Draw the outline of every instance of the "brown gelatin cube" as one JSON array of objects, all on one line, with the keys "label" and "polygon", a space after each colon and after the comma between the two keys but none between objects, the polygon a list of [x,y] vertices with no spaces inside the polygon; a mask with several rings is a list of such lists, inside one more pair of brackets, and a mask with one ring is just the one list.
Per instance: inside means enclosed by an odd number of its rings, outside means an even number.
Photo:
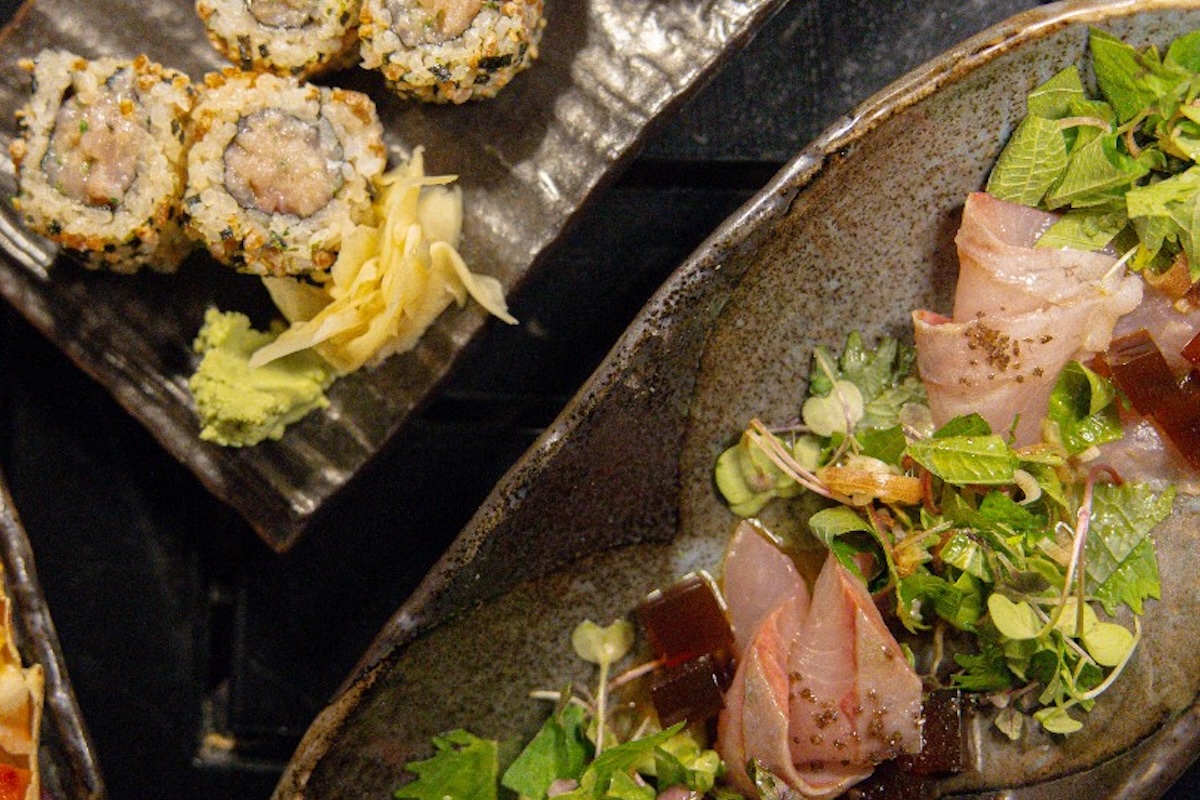
[{"label": "brown gelatin cube", "polygon": [[652,592],[638,607],[637,612],[656,659],[668,668],[676,667],[706,655],[711,657],[721,686],[727,686],[732,674],[734,640],[725,607],[711,578],[703,572],[689,574],[670,587]]},{"label": "brown gelatin cube", "polygon": [[923,705],[922,750],[917,754],[900,758],[900,768],[905,771],[921,775],[941,775],[958,773],[966,769],[968,761],[967,725],[964,710],[964,698],[961,690],[951,689],[934,690],[927,696]]},{"label": "brown gelatin cube", "polygon": [[661,725],[665,727],[684,721],[691,723],[701,722],[717,715],[724,706],[718,667],[712,658],[706,654],[677,666],[656,671],[651,688],[651,698]]},{"label": "brown gelatin cube", "polygon": [[1182,356],[1190,363],[1196,367],[1200,367],[1200,331],[1198,331],[1184,348],[1180,351]]},{"label": "brown gelatin cube", "polygon": [[1165,438],[1173,444],[1193,468],[1200,469],[1200,394],[1189,389],[1190,380],[1183,385],[1177,382],[1161,352],[1147,332],[1143,329],[1113,341],[1105,358],[1115,383],[1125,394],[1138,412],[1152,421]]},{"label": "brown gelatin cube", "polygon": [[935,800],[941,794],[937,790],[936,782],[929,777],[903,771],[896,762],[892,761],[878,766],[869,778],[848,790],[844,796],[844,800]]},{"label": "brown gelatin cube", "polygon": [[1112,340],[1105,358],[1113,379],[1141,415],[1148,417],[1155,417],[1160,404],[1178,390],[1174,375],[1158,347],[1145,329]]}]

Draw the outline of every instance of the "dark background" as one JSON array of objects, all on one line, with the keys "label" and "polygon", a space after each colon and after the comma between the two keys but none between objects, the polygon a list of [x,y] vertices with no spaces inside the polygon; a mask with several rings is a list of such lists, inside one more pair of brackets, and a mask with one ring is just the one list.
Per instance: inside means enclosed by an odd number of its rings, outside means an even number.
[{"label": "dark background", "polygon": [[[38,559],[38,568],[71,674],[114,800],[141,798],[267,798],[300,736],[387,618],[398,607],[501,476],[580,386],[652,292],[719,222],[757,191],[792,154],[868,94],[958,41],[1034,3],[1015,0],[932,0],[924,2],[793,0],[678,115],[657,131],[633,165],[585,214],[575,232],[510,302],[521,327],[490,326],[430,408],[418,416],[381,467],[289,554],[277,556],[234,514],[214,500],[99,388],[7,306],[0,306],[0,458]],[[1169,798],[1200,798],[1200,776],[1195,768]],[[4,20],[12,15],[16,2],[0,0]]]}]

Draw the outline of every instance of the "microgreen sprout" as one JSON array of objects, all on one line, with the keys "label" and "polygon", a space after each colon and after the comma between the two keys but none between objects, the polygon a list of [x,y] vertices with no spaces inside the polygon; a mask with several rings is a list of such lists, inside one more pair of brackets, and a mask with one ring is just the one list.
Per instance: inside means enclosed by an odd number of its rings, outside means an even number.
[{"label": "microgreen sprout", "polygon": [[608,690],[608,671],[612,664],[624,658],[633,644],[634,632],[632,624],[626,620],[620,619],[603,628],[590,620],[585,620],[574,629],[571,639],[574,650],[579,657],[599,666],[598,690],[596,696],[596,732],[595,747],[597,756],[603,751],[606,720]]}]

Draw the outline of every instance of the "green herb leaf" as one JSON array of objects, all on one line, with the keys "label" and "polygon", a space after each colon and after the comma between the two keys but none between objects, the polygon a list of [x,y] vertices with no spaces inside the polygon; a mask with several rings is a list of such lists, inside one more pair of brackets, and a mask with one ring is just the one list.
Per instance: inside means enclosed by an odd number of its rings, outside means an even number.
[{"label": "green herb leaf", "polygon": [[1062,443],[1070,454],[1077,454],[1097,445],[1121,438],[1122,431],[1116,399],[1116,391],[1110,382],[1078,362],[1073,361],[1068,363],[1061,373],[1052,392],[1047,417],[1057,425]]},{"label": "green herb leaf", "polygon": [[1115,667],[1124,660],[1135,643],[1134,634],[1126,628],[1116,623],[1100,621],[1084,631],[1081,638],[1090,655],[1102,666]]},{"label": "green herb leaf", "polygon": [[885,564],[886,554],[876,537],[873,527],[853,509],[844,505],[837,505],[818,511],[809,518],[810,530],[838,559],[851,572],[866,582],[872,576],[864,576],[856,558],[859,554],[870,553],[881,568]]},{"label": "green herb leaf", "polygon": [[1110,204],[1070,210],[1044,232],[1034,245],[1039,248],[1061,249],[1066,248],[1084,251],[1099,250],[1109,245],[1129,222],[1123,202],[1115,202]]},{"label": "green herb leaf", "polygon": [[458,729],[432,739],[436,752],[430,759],[406,764],[406,770],[417,775],[416,780],[396,790],[392,796],[400,800],[497,800],[498,742],[482,739],[464,730]]},{"label": "green herb leaf", "polygon": [[1067,734],[1075,732],[1082,728],[1082,723],[1069,715],[1065,709],[1056,706],[1052,706],[1036,711],[1033,716],[1047,732],[1059,734]]},{"label": "green herb leaf", "polygon": [[[800,485],[777,466],[760,447],[744,434],[737,444],[723,451],[717,460],[714,471],[714,479],[718,489],[734,513],[744,517],[754,516],[771,500],[777,497],[791,497],[802,491]],[[799,442],[793,453],[801,465],[810,470],[816,466],[817,453],[806,451]]]},{"label": "green herb leaf", "polygon": [[1008,667],[1008,662],[1003,650],[993,643],[983,642],[979,653],[975,654],[962,653],[954,655],[954,661],[964,670],[952,676],[952,684],[956,687],[975,692],[987,692],[1000,691],[1010,688],[1014,685],[1014,677]]},{"label": "green herb leaf", "polygon": [[1090,32],[1089,43],[1094,72],[1101,91],[1117,112],[1119,120],[1123,123],[1135,117],[1162,96],[1171,93],[1179,81],[1179,75],[1163,66],[1153,48],[1141,53],[1115,36],[1100,29],[1094,27]]},{"label": "green herb leaf", "polygon": [[588,766],[579,780],[579,786],[574,790],[555,796],[563,800],[604,800],[615,792],[628,792],[633,781],[628,779],[639,764],[653,758],[655,750],[676,735],[683,727],[682,722],[662,731],[606,749]]},{"label": "green herb leaf", "polygon": [[959,436],[986,436],[992,434],[992,429],[985,419],[977,413],[973,413],[965,415],[960,415],[949,420],[934,433],[934,438],[949,438]]},{"label": "green herb leaf", "polygon": [[1049,120],[1058,120],[1073,114],[1074,104],[1087,99],[1078,68],[1074,65],[1070,65],[1059,72],[1029,94],[1027,101],[1027,110],[1029,114]]},{"label": "green herb leaf", "polygon": [[908,455],[939,478],[953,485],[967,485],[972,484],[991,485],[1011,483],[1019,460],[1007,443],[999,436],[994,434],[986,436],[949,436],[911,442],[906,451]]},{"label": "green herb leaf", "polygon": [[1125,191],[1150,172],[1150,167],[1141,161],[1130,156],[1120,148],[1118,133],[1107,133],[1096,137],[1073,152],[1060,182],[1046,195],[1045,202],[1047,207],[1053,210],[1069,205],[1080,206],[1103,205],[1120,198]]},{"label": "green herb leaf", "polygon": [[1175,496],[1173,486],[1158,495],[1143,484],[1126,483],[1121,485],[1097,484],[1094,491],[1089,532],[1085,548],[1085,566],[1088,592],[1098,600],[1111,616],[1122,602],[1140,615],[1144,599],[1161,597],[1161,588],[1157,562],[1150,534],[1154,527],[1169,516]]},{"label": "green herb leaf", "polygon": [[1030,113],[1019,125],[998,159],[989,177],[986,190],[995,197],[1010,202],[1036,207],[1053,185],[1059,182],[1068,167],[1068,153],[1063,133],[1057,122]]},{"label": "green herb leaf", "polygon": [[550,785],[557,779],[579,779],[591,754],[591,747],[586,738],[586,717],[583,707],[568,703],[557,713],[547,719],[538,733],[510,765],[501,779],[501,785],[526,798],[544,798]]},{"label": "green herb leaf", "polygon": [[659,793],[670,787],[681,786],[702,794],[713,789],[721,766],[720,756],[713,750],[702,748],[693,736],[684,729],[654,750],[654,775]]},{"label": "green herb leaf", "polygon": [[1196,201],[1200,192],[1200,166],[1194,166],[1181,173],[1151,184],[1133,188],[1125,195],[1129,215],[1138,227],[1139,233],[1146,232],[1144,239],[1149,239],[1151,245],[1161,245],[1164,240],[1171,239],[1177,241],[1188,255],[1191,265],[1200,261],[1200,209]]},{"label": "green herb leaf", "polygon": [[1024,601],[1015,602],[997,592],[988,596],[987,605],[991,620],[1001,634],[1013,640],[1035,639],[1043,626],[1030,605]]},{"label": "green herb leaf", "polygon": [[877,459],[888,464],[898,465],[907,445],[907,441],[900,425],[890,427],[865,430],[856,434],[862,455]]}]

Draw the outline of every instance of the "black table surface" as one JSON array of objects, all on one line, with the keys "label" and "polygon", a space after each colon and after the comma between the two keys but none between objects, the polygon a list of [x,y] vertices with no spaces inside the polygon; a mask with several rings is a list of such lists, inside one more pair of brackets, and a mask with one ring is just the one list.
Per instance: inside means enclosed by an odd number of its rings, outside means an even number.
[{"label": "black table surface", "polygon": [[[677,115],[660,126],[632,166],[596,200],[545,269],[509,301],[524,326],[489,328],[427,410],[414,421],[380,468],[290,553],[273,554],[236,515],[216,501],[97,385],[88,379],[9,307],[0,304],[0,458],[30,539],[69,669],[114,800],[153,798],[267,798],[298,739],[379,629],[410,592],[497,481],[593,370],[652,292],[718,223],[754,194],[798,149],[872,92],[958,41],[1035,3],[1020,0],[792,0]],[[1194,768],[1170,793],[1171,800],[1200,797],[1200,770]],[[3,20],[12,16],[15,0],[2,0]]]}]

